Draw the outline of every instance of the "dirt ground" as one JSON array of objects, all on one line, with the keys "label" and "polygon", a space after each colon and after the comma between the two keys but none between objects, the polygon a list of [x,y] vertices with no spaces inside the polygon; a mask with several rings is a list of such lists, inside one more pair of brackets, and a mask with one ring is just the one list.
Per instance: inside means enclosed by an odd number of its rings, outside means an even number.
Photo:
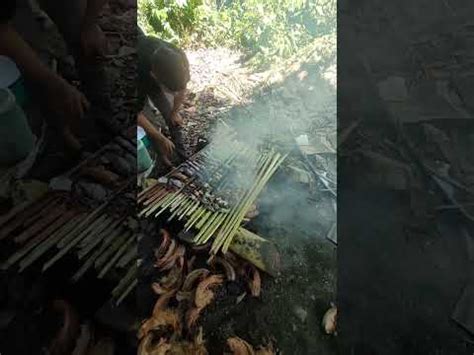
[{"label": "dirt ground", "polygon": [[[302,198],[298,206],[293,210],[286,209],[285,202],[288,196],[280,193],[279,186],[270,186],[261,198],[260,215],[247,227],[277,244],[281,254],[282,264],[282,273],[276,278],[264,276],[261,299],[247,298],[237,305],[235,301],[239,295],[229,290],[209,308],[202,321],[209,343],[209,350],[211,354],[223,353],[222,345],[228,337],[237,335],[256,346],[271,341],[283,354],[336,354],[337,338],[324,334],[321,328],[322,317],[336,296],[336,248],[324,236],[325,232],[323,218],[315,205]],[[289,191],[287,193],[304,195],[306,191],[300,186],[285,179]],[[315,216],[311,221],[306,220],[297,212],[305,209]],[[280,200],[276,202],[273,197],[268,199],[266,195],[272,195],[276,187]]]},{"label": "dirt ground", "polygon": [[[339,215],[344,221],[339,252],[339,304],[341,309],[340,334],[347,346],[345,351],[357,354],[472,354],[473,333],[455,319],[455,311],[458,306],[466,320],[470,314],[463,293],[472,300],[468,290],[472,283],[472,258],[469,254],[469,246],[472,242],[472,212],[467,204],[473,200],[468,188],[461,193],[454,187],[457,183],[472,187],[473,162],[468,157],[473,146],[472,97],[463,85],[473,81],[469,73],[472,31],[472,22],[461,8],[468,3],[459,2],[459,8],[450,8],[448,3],[440,1],[424,7],[419,3],[404,2],[403,6],[381,8],[367,3],[359,9],[351,37],[345,32],[341,42],[343,63],[339,67],[341,82],[339,93],[340,105],[345,110],[339,112],[339,122],[342,129],[358,118],[362,121],[359,127],[339,152],[340,175],[346,183],[338,192],[345,195],[338,207]],[[445,184],[438,181],[442,166],[446,167]],[[377,31],[381,26],[385,29],[382,37]]]}]

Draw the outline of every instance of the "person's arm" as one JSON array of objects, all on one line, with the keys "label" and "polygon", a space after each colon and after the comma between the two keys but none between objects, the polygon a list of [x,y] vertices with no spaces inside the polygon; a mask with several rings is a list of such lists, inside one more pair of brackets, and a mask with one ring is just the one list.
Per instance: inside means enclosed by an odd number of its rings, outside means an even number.
[{"label": "person's arm", "polygon": [[174,95],[174,102],[173,107],[171,113],[171,119],[174,124],[180,127],[183,123],[182,119],[178,113],[184,101],[186,92],[185,88]]},{"label": "person's arm", "polygon": [[14,61],[24,76],[33,82],[38,83],[45,83],[56,79],[57,75],[46,66],[41,61],[33,50],[20,36],[10,24],[2,24],[0,27],[0,54],[8,57]]},{"label": "person's arm", "polygon": [[46,96],[46,100],[53,112],[57,113],[59,117],[64,119],[71,118],[81,118],[88,106],[88,102],[80,92],[51,70],[42,62],[31,47],[22,38],[10,24],[0,24],[0,54],[8,57],[14,61],[22,73],[24,77],[34,84],[39,89],[37,93],[44,93]]},{"label": "person's arm", "polygon": [[170,158],[174,150],[174,144],[155,127],[146,117],[143,113],[139,113],[137,119],[137,124],[143,128],[157,150],[162,154],[161,158],[166,165],[171,166]]},{"label": "person's arm", "polygon": [[163,138],[163,134],[150,122],[149,121],[143,113],[139,113],[137,119],[137,125],[141,126],[145,131],[146,133],[151,139],[156,138],[161,139],[162,136]]}]

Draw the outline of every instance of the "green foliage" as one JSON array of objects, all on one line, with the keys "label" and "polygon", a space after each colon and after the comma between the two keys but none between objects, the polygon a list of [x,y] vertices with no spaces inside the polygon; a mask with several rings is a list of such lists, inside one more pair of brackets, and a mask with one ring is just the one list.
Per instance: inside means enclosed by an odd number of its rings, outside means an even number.
[{"label": "green foliage", "polygon": [[303,47],[307,45],[316,37],[335,32],[336,28],[336,0],[185,0],[177,1],[155,0],[139,0],[139,21],[147,31],[155,32],[166,39],[185,45],[206,46],[225,46],[244,50],[255,65],[261,66],[287,58]]},{"label": "green foliage", "polygon": [[202,0],[138,0],[138,24],[148,33],[158,34],[161,38],[176,43],[181,43],[187,39],[197,24],[197,8],[202,5]]}]

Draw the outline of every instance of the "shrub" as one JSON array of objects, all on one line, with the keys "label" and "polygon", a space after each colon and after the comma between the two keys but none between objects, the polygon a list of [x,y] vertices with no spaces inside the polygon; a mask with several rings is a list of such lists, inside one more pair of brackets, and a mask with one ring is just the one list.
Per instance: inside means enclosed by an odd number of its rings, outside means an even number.
[{"label": "shrub", "polygon": [[336,32],[336,0],[183,0],[177,1],[155,0],[139,0],[139,22],[147,30],[158,34],[165,39],[184,45],[205,46],[224,46],[241,49],[247,53],[253,64],[261,66],[289,57],[299,49],[307,45],[316,37]]}]

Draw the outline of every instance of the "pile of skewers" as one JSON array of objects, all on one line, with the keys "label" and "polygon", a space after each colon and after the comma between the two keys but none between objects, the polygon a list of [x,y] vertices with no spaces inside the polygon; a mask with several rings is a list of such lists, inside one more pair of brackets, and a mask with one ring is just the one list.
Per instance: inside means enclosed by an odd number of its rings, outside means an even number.
[{"label": "pile of skewers", "polygon": [[[186,220],[184,230],[188,231],[192,228],[199,230],[194,237],[194,243],[199,245],[208,243],[213,237],[211,253],[215,254],[220,251],[226,253],[248,212],[252,209],[258,196],[286,157],[272,149],[252,149],[235,140],[229,140],[225,148],[212,144],[175,169],[156,183],[141,192],[138,196],[138,202],[141,206],[139,217],[148,217],[152,216],[156,218],[166,212],[170,213],[168,220]],[[238,175],[242,170],[246,173],[244,178]]]},{"label": "pile of skewers", "polygon": [[0,219],[0,239],[20,245],[18,249],[0,264],[2,269],[17,267],[20,272],[37,263],[42,263],[42,271],[48,270],[69,253],[73,253],[82,264],[72,276],[72,281],[76,282],[90,270],[95,270],[99,278],[112,276],[121,280],[112,293],[114,299],[119,303],[133,290],[136,273],[136,238],[137,222],[134,218],[136,198],[134,182],[135,178],[136,164],[132,154],[136,149],[133,140],[135,133],[135,127],[117,138],[73,169],[51,183],[51,190],[35,202],[18,206]]},{"label": "pile of skewers", "polygon": [[[82,264],[72,277],[72,281],[78,281],[89,269],[95,269],[100,279],[114,272],[127,274],[112,293],[119,303],[134,287],[126,282],[127,276],[135,279],[135,274],[131,275],[132,271],[127,271],[135,267],[137,254],[135,246],[137,222],[129,217],[130,213],[126,209],[133,201],[124,201],[124,196],[119,197],[124,205],[121,209],[113,199],[109,202],[115,204],[113,212],[108,207],[108,201],[92,211],[84,206],[79,206],[75,200],[72,204],[69,195],[62,193],[53,193],[45,196],[17,215],[13,218],[4,219],[1,224],[0,240],[9,238],[22,246],[6,260],[2,263],[1,268],[5,270],[16,265],[20,272],[43,259],[42,272],[48,270],[72,250]],[[135,195],[129,194],[132,200]],[[127,288],[122,287],[126,284]]]}]

